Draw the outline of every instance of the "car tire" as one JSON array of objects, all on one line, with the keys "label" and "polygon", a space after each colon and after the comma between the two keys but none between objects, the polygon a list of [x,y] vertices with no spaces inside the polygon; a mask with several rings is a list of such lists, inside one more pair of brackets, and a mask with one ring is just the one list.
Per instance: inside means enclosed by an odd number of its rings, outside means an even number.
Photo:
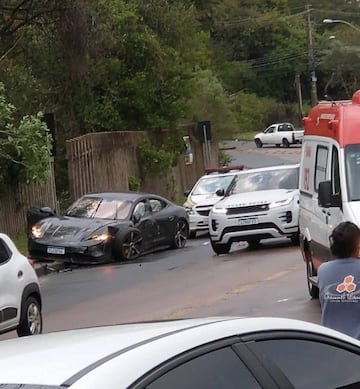
[{"label": "car tire", "polygon": [[19,337],[34,335],[42,333],[43,325],[41,307],[39,301],[35,297],[31,296],[26,299],[22,305],[21,309],[20,320],[19,324],[16,330]]},{"label": "car tire", "polygon": [[128,230],[123,232],[118,232],[116,236],[115,235],[115,240],[113,246],[113,250],[115,260],[121,260],[125,261],[134,260],[138,259],[142,253],[143,241],[141,233],[138,229],[132,228]]},{"label": "car tire", "polygon": [[260,243],[260,239],[252,239],[247,241],[249,249],[255,249],[259,247]]},{"label": "car tire", "polygon": [[311,283],[309,279],[310,277],[315,276],[316,276],[316,273],[313,267],[313,265],[311,255],[309,248],[307,248],[305,252],[306,258],[306,266],[307,284],[309,293],[312,299],[318,299],[319,297],[319,288]]},{"label": "car tire", "polygon": [[254,141],[257,148],[261,148],[263,145],[262,141],[258,138],[257,137]]},{"label": "car tire", "polygon": [[196,230],[194,231],[190,231],[189,236],[189,238],[193,239],[196,238],[197,231]]},{"label": "car tire", "polygon": [[216,243],[211,240],[210,240],[212,248],[215,253],[219,255],[224,254],[230,253],[229,252],[231,248],[231,243],[221,244]]},{"label": "car tire", "polygon": [[183,219],[179,219],[176,224],[173,239],[172,248],[177,249],[183,248],[186,244],[187,239],[189,235],[189,227],[187,222]]},{"label": "car tire", "polygon": [[276,144],[276,146],[278,149],[281,145],[280,144]]},{"label": "car tire", "polygon": [[290,237],[292,238],[290,238],[293,245],[298,246],[300,244],[300,240],[299,233],[295,233]]},{"label": "car tire", "polygon": [[290,143],[287,138],[284,138],[282,141],[282,145],[286,148],[289,148],[290,147]]}]

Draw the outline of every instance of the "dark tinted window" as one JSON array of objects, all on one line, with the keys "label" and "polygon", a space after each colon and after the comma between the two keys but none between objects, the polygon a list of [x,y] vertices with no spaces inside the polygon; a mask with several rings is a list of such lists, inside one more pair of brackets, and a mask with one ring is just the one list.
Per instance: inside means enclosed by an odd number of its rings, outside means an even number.
[{"label": "dark tinted window", "polygon": [[230,348],[224,348],[203,355],[187,362],[166,373],[148,386],[149,389],[218,389],[222,388],[227,389],[237,389],[242,388],[247,389],[260,388],[259,384],[251,374],[246,367]]},{"label": "dark tinted window", "polygon": [[317,192],[319,184],[319,183],[324,181],[326,180],[327,162],[328,154],[328,150],[326,147],[320,146],[317,149],[316,159],[315,174],[315,189]]},{"label": "dark tinted window", "polygon": [[340,192],[340,181],[339,162],[339,158],[338,151],[336,147],[333,147],[332,158],[332,180],[331,178],[332,186],[332,194],[339,194]]},{"label": "dark tinted window", "polygon": [[258,344],[265,353],[273,359],[280,369],[285,373],[296,389],[325,389],[338,388],[347,385],[359,382],[360,388],[360,356],[347,350],[331,345],[314,341],[291,339],[280,339],[258,342]]},{"label": "dark tinted window", "polygon": [[3,242],[0,238],[0,264],[1,264],[8,261],[10,259],[11,255],[10,249],[7,246],[5,242]]}]

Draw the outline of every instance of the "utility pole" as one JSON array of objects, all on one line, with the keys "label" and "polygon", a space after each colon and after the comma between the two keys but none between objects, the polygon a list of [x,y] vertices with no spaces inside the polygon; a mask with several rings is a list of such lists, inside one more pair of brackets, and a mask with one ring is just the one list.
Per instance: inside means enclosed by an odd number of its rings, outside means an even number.
[{"label": "utility pole", "polygon": [[312,106],[316,105],[318,101],[317,92],[317,81],[315,69],[315,63],[313,45],[312,35],[311,14],[311,5],[306,5],[307,15],[307,26],[308,48],[309,65],[311,81],[310,79],[311,86],[310,90],[311,98],[311,104]]},{"label": "utility pole", "polygon": [[296,74],[295,79],[295,84],[297,95],[299,107],[299,111],[300,121],[304,116],[302,98],[302,93],[301,86],[300,75],[298,74]]}]

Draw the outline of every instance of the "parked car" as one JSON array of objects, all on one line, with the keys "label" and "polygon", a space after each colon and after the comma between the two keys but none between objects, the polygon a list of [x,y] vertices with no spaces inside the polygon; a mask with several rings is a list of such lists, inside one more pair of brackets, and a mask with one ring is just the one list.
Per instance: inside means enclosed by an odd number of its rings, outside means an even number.
[{"label": "parked car", "polygon": [[276,318],[206,318],[154,323],[145,323],[74,330],[40,335],[29,339],[14,339],[1,342],[0,365],[0,385],[2,389],[43,389],[60,389],[64,388],[77,389],[146,389],[231,389],[236,388],[257,389],[294,388],[301,389],[358,388],[360,384],[360,341],[319,325],[295,320]]},{"label": "parked car", "polygon": [[210,242],[216,254],[224,254],[229,252],[233,242],[246,241],[251,245],[257,245],[261,239],[284,237],[290,237],[295,244],[299,240],[299,192],[298,187],[299,165],[282,165],[255,169],[238,173],[224,198],[215,204],[209,215]]},{"label": "parked car", "polygon": [[196,237],[197,232],[208,231],[209,228],[208,221],[209,212],[215,203],[220,200],[219,195],[224,194],[230,185],[236,173],[244,169],[245,165],[237,165],[218,168],[212,168],[206,169],[206,174],[199,178],[191,190],[184,193],[187,198],[183,205],[189,216],[190,237],[192,238]]},{"label": "parked car", "polygon": [[42,332],[42,302],[39,282],[34,269],[27,258],[20,253],[11,239],[5,234],[0,233],[0,333],[16,330],[19,337],[20,336],[34,335]]},{"label": "parked car", "polygon": [[287,148],[292,144],[297,144],[301,143],[304,135],[304,130],[298,130],[290,123],[276,123],[266,128],[263,132],[259,133],[254,136],[254,141],[257,147],[260,148],[265,144],[274,144],[278,147],[282,145]]},{"label": "parked car", "polygon": [[164,198],[153,194],[131,192],[125,193],[105,192],[99,193],[87,194],[78,199],[66,212],[63,216],[49,215],[45,209],[43,218],[29,228],[29,254],[32,259],[39,260],[53,260],[77,263],[96,263],[117,260],[133,260],[146,253],[162,247],[181,248],[185,246],[189,230],[188,217],[184,208],[176,205]]}]

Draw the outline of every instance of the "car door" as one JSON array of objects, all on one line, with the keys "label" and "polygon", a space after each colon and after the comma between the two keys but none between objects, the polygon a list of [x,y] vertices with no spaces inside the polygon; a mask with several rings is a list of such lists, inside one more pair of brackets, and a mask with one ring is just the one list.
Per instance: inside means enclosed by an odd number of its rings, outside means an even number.
[{"label": "car door", "polygon": [[270,372],[274,369],[277,371],[276,375],[281,378],[277,369],[281,371],[295,389],[299,389],[360,388],[360,348],[347,343],[320,335],[291,332],[288,331],[282,334],[276,333],[270,333],[253,337],[250,336],[245,343],[254,354]]},{"label": "car door", "polygon": [[270,144],[277,143],[275,138],[276,136],[276,132],[275,134],[276,128],[276,126],[270,126],[265,130],[263,135],[262,136],[262,142],[265,143]]},{"label": "car door", "polygon": [[0,295],[0,332],[16,325],[17,323],[17,317],[19,312],[22,290],[23,286],[21,282],[21,271],[18,266],[16,258],[9,247],[4,240],[0,238],[0,286],[1,290]]},{"label": "car door", "polygon": [[143,240],[143,250],[145,251],[155,247],[156,237],[158,233],[158,227],[150,209],[150,206],[147,198],[143,198],[136,203],[133,210],[132,217],[135,227],[140,230]]},{"label": "car door", "polygon": [[149,198],[150,209],[155,220],[158,230],[154,238],[154,243],[159,246],[169,243],[170,238],[174,229],[175,217],[173,214],[169,213],[169,208],[167,203],[161,199],[154,197]]}]

